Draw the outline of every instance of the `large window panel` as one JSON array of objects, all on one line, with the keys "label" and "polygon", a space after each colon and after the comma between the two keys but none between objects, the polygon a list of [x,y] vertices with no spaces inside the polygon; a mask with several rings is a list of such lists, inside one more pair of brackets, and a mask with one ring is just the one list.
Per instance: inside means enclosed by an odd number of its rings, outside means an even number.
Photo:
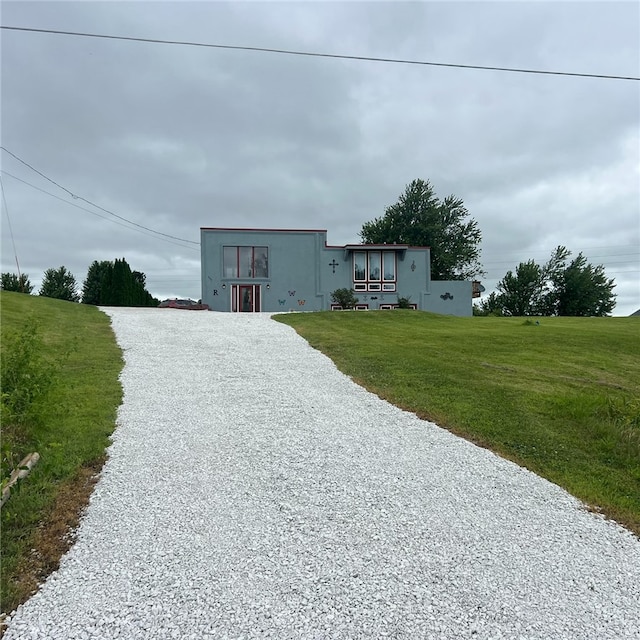
[{"label": "large window panel", "polygon": [[223,249],[223,272],[225,278],[238,278],[237,264],[238,265],[237,247],[233,246],[225,246]]},{"label": "large window panel", "polygon": [[259,278],[268,278],[268,251],[267,247],[257,246],[253,248],[254,250],[254,277]]},{"label": "large window panel", "polygon": [[366,281],[366,269],[367,261],[365,252],[354,252],[353,256],[354,268],[354,281]]},{"label": "large window panel", "polygon": [[375,281],[381,281],[381,253],[377,251],[373,251],[369,253],[369,279]]},{"label": "large window panel", "polygon": [[357,291],[395,291],[397,278],[396,255],[395,251],[388,251],[373,250],[369,251],[353,251],[353,288]]},{"label": "large window panel", "polygon": [[225,246],[223,249],[223,272],[225,278],[240,278],[244,279],[257,278],[266,278],[269,276],[268,253],[268,247],[262,246]]},{"label": "large window panel", "polygon": [[395,270],[395,252],[383,252],[383,279],[388,282],[395,281],[396,277]]},{"label": "large window panel", "polygon": [[239,278],[249,278],[253,277],[253,247],[239,247],[238,253],[239,255]]}]

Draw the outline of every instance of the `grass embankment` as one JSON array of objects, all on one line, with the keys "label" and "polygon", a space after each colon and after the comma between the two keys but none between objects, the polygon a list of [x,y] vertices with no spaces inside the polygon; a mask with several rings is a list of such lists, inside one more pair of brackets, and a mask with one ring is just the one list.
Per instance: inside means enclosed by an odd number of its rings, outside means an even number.
[{"label": "grass embankment", "polygon": [[365,313],[330,312],[276,316],[278,320],[295,328],[310,344],[332,358],[338,367],[361,385],[393,403],[520,464],[559,485],[592,507],[640,534],[640,320],[636,318],[540,318],[539,323],[526,318],[456,318],[409,311]]},{"label": "grass embankment", "polygon": [[16,368],[18,375],[28,369],[32,380],[35,376],[45,391],[43,396],[36,392],[30,408],[14,420],[7,420],[5,396],[7,384],[3,386],[3,407],[2,472],[5,479],[10,466],[15,465],[29,452],[38,451],[41,459],[2,508],[1,569],[1,586],[2,612],[9,612],[30,595],[40,580],[57,567],[59,556],[70,543],[68,532],[77,522],[77,515],[87,501],[97,474],[102,466],[122,395],[118,377],[123,363],[108,317],[95,307],[15,293],[0,292],[3,375],[16,353],[15,343],[21,342],[23,359]]}]

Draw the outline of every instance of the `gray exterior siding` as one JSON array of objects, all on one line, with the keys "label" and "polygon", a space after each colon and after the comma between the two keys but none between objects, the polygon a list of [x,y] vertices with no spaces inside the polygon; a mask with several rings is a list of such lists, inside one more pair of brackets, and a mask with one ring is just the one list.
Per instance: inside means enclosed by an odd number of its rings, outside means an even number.
[{"label": "gray exterior siding", "polygon": [[[331,292],[340,288],[365,288],[355,292],[360,304],[371,310],[398,303],[398,296],[407,297],[418,309],[467,317],[472,311],[471,282],[431,282],[430,277],[430,250],[426,247],[355,245],[327,246],[325,230],[290,230],[201,228],[202,301],[215,311],[227,312],[237,310],[273,312],[284,311],[318,311],[331,309]],[[266,247],[268,268],[239,267],[245,274],[229,270],[229,256],[233,255],[234,247]],[[365,278],[375,272],[376,265],[383,269],[395,265],[395,279],[391,282],[388,268],[384,276],[377,275],[377,280],[362,282],[354,280],[354,251],[360,259],[362,252],[375,252]],[[243,263],[249,263],[250,249],[242,249]],[[388,263],[377,265],[377,255],[383,262],[386,253]],[[227,247],[227,269],[225,273],[225,247]],[[265,251],[256,249],[253,255],[262,255]]]}]

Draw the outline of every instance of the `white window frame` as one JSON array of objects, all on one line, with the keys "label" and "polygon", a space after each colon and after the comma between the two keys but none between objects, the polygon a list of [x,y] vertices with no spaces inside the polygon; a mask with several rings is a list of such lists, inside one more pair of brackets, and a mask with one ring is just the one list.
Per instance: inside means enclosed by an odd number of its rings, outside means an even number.
[{"label": "white window frame", "polygon": [[[352,269],[353,283],[352,287],[354,291],[363,292],[395,292],[397,287],[397,255],[395,251],[388,251],[378,249],[374,250],[364,250],[354,251],[352,255]],[[364,277],[356,277],[357,275],[362,274],[362,270],[356,271],[356,264],[360,265],[364,264]],[[388,266],[392,266],[392,270],[386,270]],[[388,264],[391,259],[392,265]]]}]

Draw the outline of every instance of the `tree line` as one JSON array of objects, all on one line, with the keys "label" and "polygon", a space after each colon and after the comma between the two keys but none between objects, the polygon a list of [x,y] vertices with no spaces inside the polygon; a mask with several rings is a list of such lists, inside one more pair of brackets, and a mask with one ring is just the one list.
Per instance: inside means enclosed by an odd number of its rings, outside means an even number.
[{"label": "tree line", "polygon": [[[160,302],[147,291],[145,274],[138,271],[132,271],[126,260],[123,258],[112,261],[94,261],[90,266],[80,292],[74,275],[64,266],[47,269],[44,273],[42,283],[37,295],[74,302],[80,302],[84,304],[111,306],[157,306]],[[0,275],[0,289],[31,294],[34,288],[27,275],[7,272]]]},{"label": "tree line", "polygon": [[607,279],[602,265],[592,266],[580,252],[575,259],[570,260],[571,253],[565,246],[558,246],[552,253],[548,262],[542,265],[537,264],[534,260],[519,263],[514,272],[510,271],[497,284],[497,292],[493,292],[474,309],[475,315],[524,316],[595,316],[599,317],[609,315],[615,306],[614,279]]}]

